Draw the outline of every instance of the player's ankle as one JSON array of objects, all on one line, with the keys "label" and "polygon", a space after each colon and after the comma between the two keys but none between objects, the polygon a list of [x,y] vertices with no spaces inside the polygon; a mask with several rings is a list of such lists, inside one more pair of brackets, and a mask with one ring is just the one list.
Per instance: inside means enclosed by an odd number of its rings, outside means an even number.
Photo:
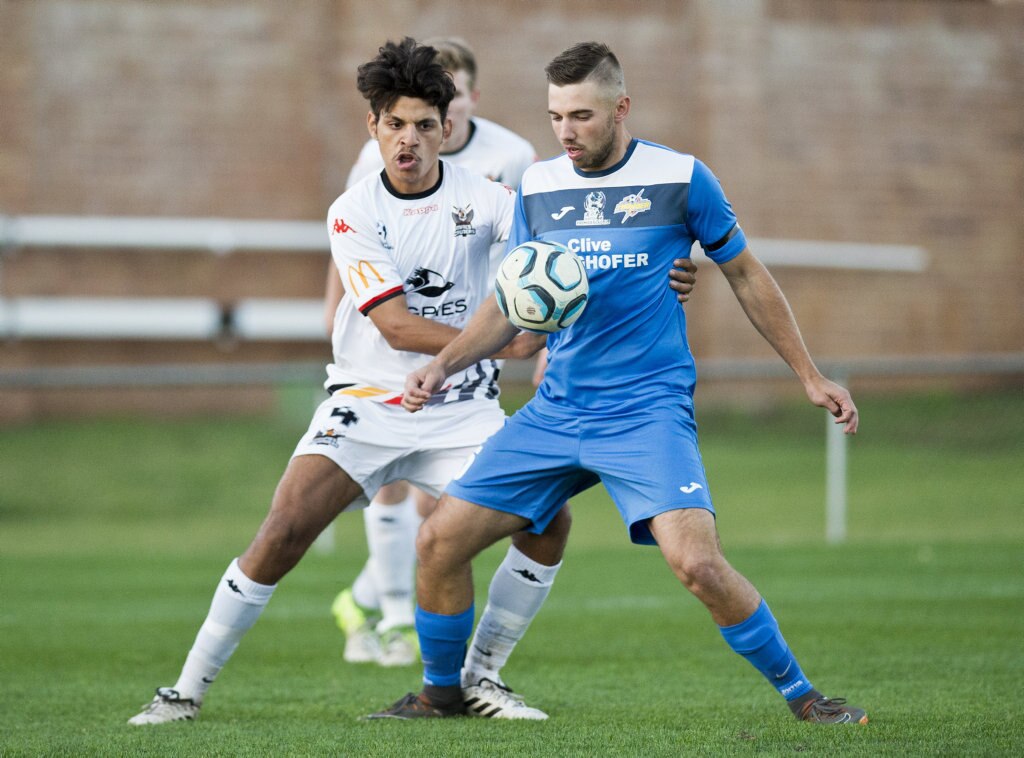
[{"label": "player's ankle", "polygon": [[821,693],[812,688],[810,691],[790,701],[786,702],[792,712],[799,717],[800,713],[808,702],[822,698]]},{"label": "player's ankle", "polygon": [[428,684],[424,684],[423,691],[423,697],[436,707],[443,709],[450,708],[454,706],[462,704],[462,689],[460,685],[451,685],[441,686]]}]

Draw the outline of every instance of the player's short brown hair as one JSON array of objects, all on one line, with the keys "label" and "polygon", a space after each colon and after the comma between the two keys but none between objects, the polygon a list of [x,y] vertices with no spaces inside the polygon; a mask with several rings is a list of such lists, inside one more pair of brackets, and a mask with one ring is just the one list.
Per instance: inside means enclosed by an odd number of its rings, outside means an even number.
[{"label": "player's short brown hair", "polygon": [[625,93],[625,84],[623,70],[616,56],[606,44],[595,42],[582,42],[572,46],[554,58],[544,69],[549,83],[560,87],[580,83],[588,79],[596,81],[602,88],[619,95]]},{"label": "player's short brown hair", "polygon": [[447,71],[453,74],[459,71],[465,71],[468,77],[470,89],[475,91],[477,80],[477,63],[473,51],[463,39],[458,37],[433,37],[423,41],[423,45],[428,45],[437,50],[436,61]]}]

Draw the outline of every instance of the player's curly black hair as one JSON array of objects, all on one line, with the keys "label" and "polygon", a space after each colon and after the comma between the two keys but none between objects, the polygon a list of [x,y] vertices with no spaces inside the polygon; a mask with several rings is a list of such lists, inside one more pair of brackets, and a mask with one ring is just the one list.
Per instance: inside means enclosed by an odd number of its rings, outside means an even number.
[{"label": "player's curly black hair", "polygon": [[455,94],[455,86],[452,78],[436,60],[437,52],[433,47],[417,43],[413,38],[407,37],[397,44],[389,40],[380,48],[376,58],[360,66],[357,71],[357,86],[361,94],[368,100],[375,118],[379,118],[381,112],[389,110],[400,97],[418,98],[439,109],[441,121],[445,119],[449,105]]}]

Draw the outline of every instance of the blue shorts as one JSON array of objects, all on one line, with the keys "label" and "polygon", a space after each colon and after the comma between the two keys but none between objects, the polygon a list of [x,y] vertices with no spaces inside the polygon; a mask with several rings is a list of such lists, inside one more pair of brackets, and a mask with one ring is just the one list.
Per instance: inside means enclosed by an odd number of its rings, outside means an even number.
[{"label": "blue shorts", "polygon": [[536,397],[506,422],[485,444],[464,474],[451,482],[445,490],[451,495],[492,509],[515,514],[532,521],[528,531],[541,533],[566,500],[602,481],[628,527],[631,540],[639,544],[656,544],[647,521],[658,513],[685,508],[702,508],[714,513],[702,460],[698,448],[695,422],[690,404],[664,404],[620,416],[571,414]]}]

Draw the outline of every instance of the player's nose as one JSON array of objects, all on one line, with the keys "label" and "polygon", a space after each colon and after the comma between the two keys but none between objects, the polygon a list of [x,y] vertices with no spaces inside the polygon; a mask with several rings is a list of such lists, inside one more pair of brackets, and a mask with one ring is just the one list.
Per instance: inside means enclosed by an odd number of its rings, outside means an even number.
[{"label": "player's nose", "polygon": [[575,130],[564,120],[556,124],[556,135],[562,143],[572,142],[576,137]]},{"label": "player's nose", "polygon": [[409,124],[402,130],[400,138],[403,144],[408,145],[418,144],[419,140],[419,134],[415,124]]}]

